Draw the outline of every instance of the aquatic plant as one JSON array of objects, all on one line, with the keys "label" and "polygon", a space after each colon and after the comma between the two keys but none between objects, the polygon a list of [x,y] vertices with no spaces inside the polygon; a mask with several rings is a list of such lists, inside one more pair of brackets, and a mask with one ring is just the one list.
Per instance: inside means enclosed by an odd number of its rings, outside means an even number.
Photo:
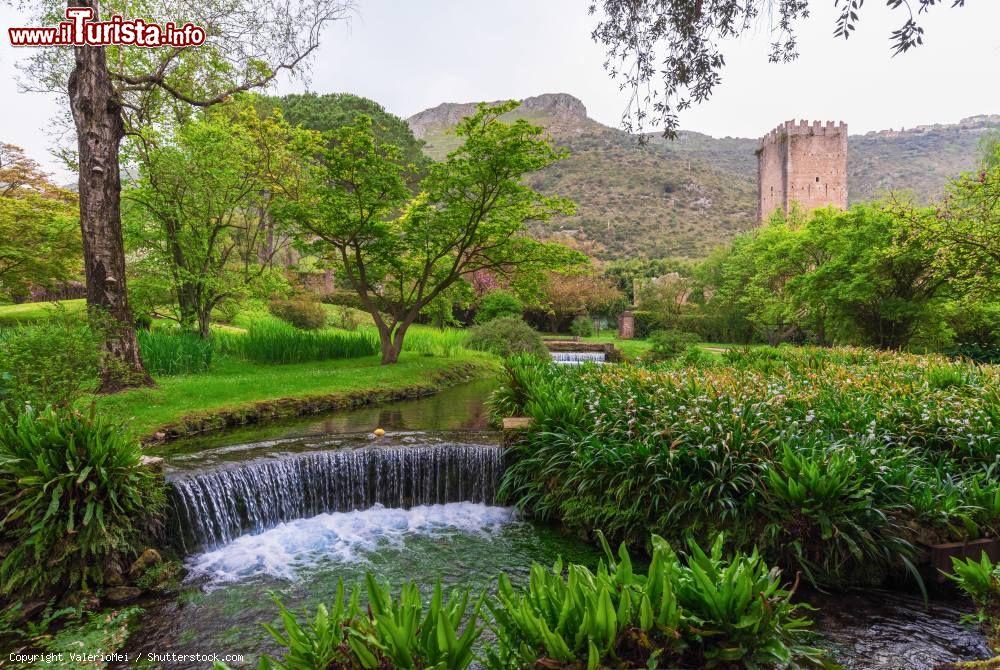
[{"label": "aquatic plant", "polygon": [[691,541],[687,558],[680,558],[663,538],[653,535],[651,561],[645,575],[635,572],[624,544],[615,557],[601,535],[606,555],[594,573],[582,566],[557,562],[550,570],[533,564],[528,585],[523,591],[514,588],[503,574],[499,579],[496,600],[490,605],[497,644],[487,649],[484,661],[491,670],[536,667],[541,658],[554,667],[609,667],[642,668],[680,665],[696,667],[735,664],[745,667],[797,667],[822,663],[823,652],[806,644],[803,638],[812,622],[800,615],[805,607],[791,603],[792,592],[781,586],[780,574],[765,565],[756,552],[723,559],[723,538],[719,535],[708,554]]},{"label": "aquatic plant", "polygon": [[862,567],[866,578],[876,582],[896,560],[913,558],[914,547],[902,537],[902,531],[896,519],[900,504],[892,504],[895,496],[877,495],[851,450],[837,445],[796,448],[785,444],[778,458],[767,467],[764,481],[762,511],[767,520],[763,531],[764,545],[772,548],[772,554],[782,557],[780,563],[801,569],[812,582],[860,580],[857,569]]},{"label": "aquatic plant", "polygon": [[479,623],[484,597],[471,602],[469,589],[453,591],[446,599],[439,581],[426,607],[417,586],[412,583],[403,584],[398,599],[393,598],[388,586],[380,583],[369,573],[365,576],[369,607],[364,612],[359,605],[360,591],[356,590],[347,598],[342,580],[339,584],[330,609],[321,604],[312,618],[303,623],[277,599],[283,631],[265,623],[265,628],[286,651],[281,661],[264,656],[260,669],[305,670],[397,668],[401,670],[466,670],[474,660],[473,645],[478,641],[483,630]]},{"label": "aquatic plant", "polygon": [[[432,668],[436,670],[464,670],[474,661],[473,646],[483,630],[479,623],[484,597],[480,596],[475,602],[470,602],[470,589],[456,589],[444,600],[440,582],[436,583],[430,603],[425,608],[418,587],[412,583],[404,584],[397,601],[392,598],[389,587],[381,584],[369,573],[366,578],[370,614],[353,627],[349,645],[365,668],[393,667],[402,670],[420,670]],[[465,629],[460,630],[464,621]]]},{"label": "aquatic plant", "polygon": [[[792,602],[793,590],[782,585],[780,570],[770,569],[757,553],[724,555],[724,539],[720,535],[706,553],[692,540],[685,555],[678,555],[663,538],[652,536],[651,560],[645,573],[636,571],[624,544],[615,555],[600,535],[606,553],[596,570],[560,560],[550,569],[533,563],[526,587],[514,586],[507,574],[498,575],[496,592],[473,598],[468,589],[456,589],[446,599],[439,582],[425,605],[415,584],[404,584],[394,600],[388,586],[380,583],[369,573],[365,578],[368,608],[360,607],[359,589],[347,598],[342,581],[329,608],[321,605],[312,617],[300,620],[277,600],[283,629],[264,625],[286,652],[280,661],[265,656],[260,668],[288,670],[373,670],[381,667],[408,670],[465,670],[477,659],[491,670],[516,670],[533,668],[664,667],[818,667],[827,663],[825,653],[809,645],[808,606]],[[484,602],[492,635],[483,636]]]},{"label": "aquatic plant", "polygon": [[325,604],[319,605],[313,618],[303,623],[275,596],[274,600],[278,608],[283,631],[268,623],[262,624],[277,643],[287,650],[280,661],[265,655],[260,662],[260,670],[276,669],[281,670],[311,670],[336,667],[352,667],[353,656],[346,644],[348,636],[348,627],[351,621],[360,616],[359,592],[355,591],[349,599],[345,599],[344,581],[340,580],[329,610]]},{"label": "aquatic plant", "polygon": [[979,561],[968,558],[964,559],[952,558],[953,572],[945,574],[958,585],[973,601],[977,607],[977,620],[985,625],[992,645],[995,651],[1000,652],[1000,564],[993,564],[984,550]]}]

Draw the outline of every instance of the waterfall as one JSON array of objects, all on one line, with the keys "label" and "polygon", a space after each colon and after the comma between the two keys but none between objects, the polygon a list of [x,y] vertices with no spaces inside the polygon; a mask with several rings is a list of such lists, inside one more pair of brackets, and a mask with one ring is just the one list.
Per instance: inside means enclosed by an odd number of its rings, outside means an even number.
[{"label": "waterfall", "polygon": [[605,352],[550,352],[553,362],[564,365],[579,365],[585,362],[591,362],[600,364],[605,362]]},{"label": "waterfall", "polygon": [[259,532],[282,523],[323,513],[368,509],[376,504],[399,508],[455,502],[493,503],[503,468],[503,451],[499,445],[437,444],[404,446],[376,446],[284,454],[171,477],[172,518],[170,524],[176,540],[184,551],[219,547],[248,532]]}]

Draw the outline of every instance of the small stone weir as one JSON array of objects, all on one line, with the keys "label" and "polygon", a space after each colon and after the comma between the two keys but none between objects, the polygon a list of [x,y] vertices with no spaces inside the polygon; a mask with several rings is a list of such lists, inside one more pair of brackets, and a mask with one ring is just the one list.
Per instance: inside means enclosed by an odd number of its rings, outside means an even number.
[{"label": "small stone weir", "polygon": [[553,362],[564,365],[578,365],[588,362],[600,364],[608,362],[621,362],[621,352],[611,343],[582,342],[577,339],[565,340],[546,339],[544,343],[551,355]]},{"label": "small stone weir", "polygon": [[553,351],[551,354],[553,362],[562,365],[579,365],[589,362],[600,364],[606,363],[606,354],[603,352],[591,352],[579,351],[567,352]]},{"label": "small stone weir", "polygon": [[494,444],[439,443],[390,446],[369,446],[283,454],[220,466],[212,469],[170,476],[172,511],[169,530],[180,549],[188,552],[221,546],[246,533],[259,532],[285,522],[329,512],[341,512],[366,509],[379,504],[399,508],[455,502],[494,503],[504,464],[502,447]]}]

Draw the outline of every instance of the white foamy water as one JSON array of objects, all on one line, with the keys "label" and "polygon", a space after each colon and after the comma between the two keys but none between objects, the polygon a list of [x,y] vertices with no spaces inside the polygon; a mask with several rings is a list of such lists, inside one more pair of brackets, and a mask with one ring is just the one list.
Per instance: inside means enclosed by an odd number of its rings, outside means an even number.
[{"label": "white foamy water", "polygon": [[378,505],[363,511],[328,513],[284,523],[258,534],[247,534],[218,549],[189,557],[186,563],[191,579],[207,578],[212,582],[233,582],[264,576],[295,580],[302,571],[322,561],[364,562],[368,553],[387,546],[399,546],[407,536],[418,535],[430,536],[454,532],[489,533],[515,520],[514,509],[476,503],[463,502],[420,506],[409,509],[388,508]]}]

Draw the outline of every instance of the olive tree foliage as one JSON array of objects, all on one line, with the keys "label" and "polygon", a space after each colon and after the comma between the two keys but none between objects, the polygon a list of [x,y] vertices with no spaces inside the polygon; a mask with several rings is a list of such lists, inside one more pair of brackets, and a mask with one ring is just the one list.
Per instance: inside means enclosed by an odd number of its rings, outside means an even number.
[{"label": "olive tree foliage", "polygon": [[562,246],[540,242],[526,235],[525,224],[572,212],[572,204],[561,198],[544,196],[523,183],[522,177],[557,161],[563,155],[543,137],[543,130],[522,120],[507,124],[499,119],[518,105],[514,102],[480,107],[477,113],[461,121],[454,130],[464,143],[443,162],[432,165],[415,190],[410,188],[405,177],[411,170],[398,147],[380,140],[367,116],[327,134],[313,151],[314,177],[311,186],[293,196],[284,210],[284,218],[299,231],[300,245],[338,267],[374,321],[380,335],[383,365],[397,362],[408,327],[435,301],[477,273],[487,271],[501,277],[534,273],[582,261],[582,256]]},{"label": "olive tree foliage", "polygon": [[[95,21],[118,15],[159,23],[193,23],[206,29],[206,43],[190,48],[114,46],[35,49],[22,64],[27,89],[55,93],[65,98],[72,117],[76,149],[70,153],[79,174],[80,223],[83,241],[88,307],[108,313],[116,327],[109,330],[105,345],[108,354],[100,388],[105,391],[152,383],[142,364],[132,321],[125,276],[125,259],[121,226],[122,141],[141,136],[149,127],[186,119],[194,108],[210,107],[244,91],[265,86],[281,73],[302,73],[326,25],[347,15],[349,7],[345,0],[98,0],[38,1],[7,0],[11,4],[32,12],[35,24],[53,24],[63,17],[67,5],[93,8]],[[133,145],[125,144],[126,159]]]},{"label": "olive tree foliage", "polygon": [[[846,39],[853,33],[864,12],[871,8],[862,0],[684,0],[595,0],[589,6],[591,14],[600,14],[600,19],[592,34],[593,39],[605,47],[607,54],[605,68],[623,89],[631,93],[621,121],[628,132],[641,132],[652,114],[654,123],[663,123],[665,137],[674,138],[678,127],[677,112],[708,99],[720,81],[725,62],[721,44],[757,29],[763,22],[770,27],[771,39],[770,62],[788,62],[798,58],[797,25],[818,2],[832,2],[838,12],[833,36]],[[903,22],[890,36],[891,49],[896,56],[922,44],[924,32],[918,18],[937,5],[964,6],[966,0],[883,0],[887,10],[899,15]]]}]

